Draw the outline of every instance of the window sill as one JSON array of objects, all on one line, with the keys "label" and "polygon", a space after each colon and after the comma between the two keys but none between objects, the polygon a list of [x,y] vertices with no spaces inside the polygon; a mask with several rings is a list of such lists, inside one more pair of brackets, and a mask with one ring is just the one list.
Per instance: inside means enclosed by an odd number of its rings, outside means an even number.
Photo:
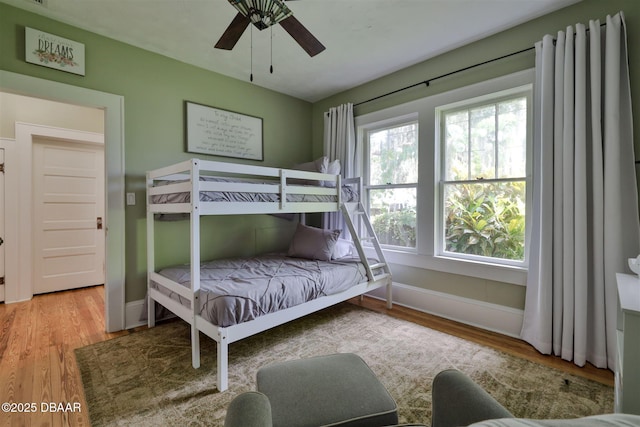
[{"label": "window sill", "polygon": [[[493,264],[453,258],[437,256],[432,256],[388,249],[384,249],[385,257],[388,263],[461,275],[523,286],[526,286],[527,273],[527,269],[523,267]],[[375,257],[375,251],[372,249],[367,249],[367,256]]]}]

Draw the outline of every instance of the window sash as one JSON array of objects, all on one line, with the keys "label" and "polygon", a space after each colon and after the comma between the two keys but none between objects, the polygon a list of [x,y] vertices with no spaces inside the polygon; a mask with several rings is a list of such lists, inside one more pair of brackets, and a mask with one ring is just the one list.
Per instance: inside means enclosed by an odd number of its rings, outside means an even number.
[{"label": "window sash", "polygon": [[[376,230],[376,225],[375,223],[377,215],[373,215],[371,212],[372,207],[371,202],[371,192],[377,191],[400,190],[404,189],[413,190],[415,198],[417,197],[418,189],[417,183],[413,184],[378,185],[374,186],[365,186],[366,209],[371,221],[373,227],[379,239],[379,242],[382,247],[393,248],[409,252],[416,252],[418,243],[417,238],[418,220],[417,203],[412,207],[415,211],[414,226],[408,228],[404,227],[396,228],[392,226],[389,228],[385,228],[387,234],[393,234],[395,229],[404,238],[400,240],[407,241],[407,232],[412,237],[408,239],[414,244],[407,244],[403,245],[390,243],[386,241],[380,230]],[[390,211],[386,213],[396,212],[401,214],[402,210]],[[371,242],[364,241],[364,245],[371,245]],[[408,225],[400,220],[400,224]]]},{"label": "window sash", "polygon": [[416,188],[418,184],[416,183],[405,183],[401,184],[391,184],[369,185],[364,185],[364,189],[367,190],[374,189],[384,189],[405,188]]},{"label": "window sash", "polygon": [[[462,259],[481,260],[485,262],[513,265],[523,265],[526,258],[526,235],[528,182],[526,178],[520,179],[499,179],[492,182],[488,180],[457,182],[450,182],[441,186],[441,218],[440,227],[442,231],[440,235],[440,255]],[[508,217],[506,222],[498,221],[495,215],[485,215],[486,209],[478,209],[479,205],[474,203],[470,204],[471,210],[461,210],[447,204],[446,196],[447,194],[446,187],[453,187],[455,191],[465,191],[454,187],[466,185],[484,187],[496,184],[520,183],[524,185],[523,194],[514,193],[508,199],[512,208],[515,195],[515,204],[524,204],[524,209],[516,218],[509,214],[513,210],[509,209],[503,211]],[[485,233],[493,234],[497,238],[512,237],[500,248],[493,245],[488,246],[491,251],[498,251],[493,255],[488,255],[473,253],[479,250],[487,240]],[[448,250],[447,237],[458,237],[458,242],[452,244],[467,244],[469,239],[476,238],[475,242],[469,245],[472,249],[468,251]],[[449,212],[458,210],[451,229],[448,224]],[[513,256],[522,250],[521,258]],[[462,227],[466,231],[461,234],[457,233]],[[511,222],[521,217],[523,222]],[[518,245],[520,235],[522,245]],[[448,231],[454,231],[450,236]],[[492,205],[497,208],[501,205]],[[496,228],[495,224],[502,225]],[[482,206],[486,207],[483,201]],[[482,228],[477,228],[480,224]],[[500,252],[505,256],[500,256]],[[506,255],[507,251],[511,254]]]},{"label": "window sash", "polygon": [[[419,166],[417,159],[418,159],[419,150],[418,127],[418,121],[414,119],[410,120],[399,118],[398,120],[390,123],[386,123],[383,125],[372,127],[366,130],[366,150],[364,163],[365,186],[370,186],[371,179],[372,151],[372,146],[371,139],[372,135],[381,132],[414,125],[415,129],[416,161],[416,177],[418,172]],[[382,184],[374,184],[379,186],[392,185],[415,184],[412,182],[389,182]]]},{"label": "window sash", "polygon": [[[440,166],[438,192],[438,206],[437,211],[440,219],[437,221],[435,245],[436,254],[443,257],[501,265],[527,266],[527,260],[526,250],[522,260],[472,254],[447,250],[447,226],[446,222],[447,209],[445,197],[445,187],[448,185],[508,183],[513,182],[521,182],[525,183],[524,212],[525,225],[529,220],[528,216],[530,197],[530,182],[528,176],[499,177],[500,162],[499,149],[499,129],[497,124],[500,111],[499,104],[513,100],[524,99],[526,104],[526,116],[527,124],[525,130],[526,134],[525,147],[525,169],[529,170],[531,160],[530,143],[531,94],[529,90],[524,92],[515,92],[508,95],[494,98],[490,96],[478,102],[470,102],[462,101],[453,108],[442,107],[436,109],[439,118],[438,141],[440,156]],[[485,106],[495,106],[493,117],[496,125],[492,130],[495,134],[493,168],[495,172],[494,177],[483,177],[475,179],[447,179],[449,155],[447,148],[447,116],[456,113],[467,112],[467,125],[466,152],[470,157],[472,146],[471,111],[484,107]],[[525,231],[525,249],[528,235]],[[471,170],[471,160],[467,166]],[[474,176],[472,172],[466,176]]]},{"label": "window sash", "polygon": [[488,179],[484,178],[480,179],[462,180],[442,180],[441,183],[444,184],[457,184],[490,183],[511,182],[518,181],[522,181],[526,182],[528,177],[522,176],[523,177],[499,178],[494,178]]},{"label": "window sash", "polygon": [[[365,181],[363,186],[365,191],[363,203],[374,226],[375,219],[372,215],[372,193],[399,190],[411,190],[417,198],[418,186],[417,178],[419,166],[418,157],[420,148],[418,128],[419,123],[414,113],[410,115],[382,122],[367,128],[364,133],[364,173]],[[409,172],[409,181],[396,180],[399,182],[385,182],[372,176],[373,145],[372,136],[380,132],[388,131],[409,126],[414,126],[415,136],[414,140],[416,156],[414,160],[416,169]],[[414,207],[416,217],[414,229],[410,231],[414,238],[405,241],[407,245],[398,245],[391,243],[394,239],[387,241],[380,234],[381,230],[375,231],[378,235],[381,246],[408,252],[415,252],[417,247],[417,230],[418,226],[417,215],[417,201]],[[386,234],[393,234],[394,226],[384,227]],[[384,215],[389,214],[393,217],[393,212],[399,213],[403,210],[397,211],[390,210]],[[383,205],[377,207],[389,207],[383,201]],[[391,179],[398,178],[393,173]],[[397,149],[395,143],[391,150]],[[370,184],[373,180],[376,184]],[[368,241],[363,243],[370,244]]]},{"label": "window sash", "polygon": [[[474,130],[473,124],[474,118],[472,112],[493,107],[493,127],[491,131],[493,148],[492,153],[492,176],[479,178],[484,179],[492,179],[500,176],[502,163],[501,153],[508,152],[508,147],[501,145],[502,140],[501,136],[504,129],[500,126],[500,117],[505,112],[501,112],[500,105],[519,100],[523,100],[525,104],[525,113],[528,121],[530,104],[530,95],[524,92],[520,92],[476,102],[459,105],[454,108],[439,108],[440,122],[439,136],[441,144],[441,180],[450,181],[464,181],[446,178],[449,173],[450,164],[453,160],[454,152],[449,151],[449,141],[446,136],[448,127],[447,118],[460,113],[466,113],[465,126],[466,135],[465,140],[466,165],[468,181],[477,173],[473,170],[474,142],[473,134]],[[523,146],[526,157],[528,151],[526,138]],[[511,176],[502,176],[502,178],[514,178]],[[523,132],[528,133],[527,126]],[[525,157],[525,167],[527,167],[527,161]]]}]

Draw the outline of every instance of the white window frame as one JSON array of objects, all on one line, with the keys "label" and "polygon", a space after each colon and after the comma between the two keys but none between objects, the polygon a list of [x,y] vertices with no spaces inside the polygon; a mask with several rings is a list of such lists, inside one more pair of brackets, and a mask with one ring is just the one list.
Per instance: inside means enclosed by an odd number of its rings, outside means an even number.
[{"label": "white window frame", "polygon": [[[440,155],[437,163],[438,169],[437,205],[436,228],[435,253],[440,257],[500,265],[505,265],[523,268],[528,268],[528,257],[527,244],[529,240],[530,217],[532,198],[532,182],[531,178],[532,172],[532,146],[533,90],[532,85],[525,85],[441,106],[435,108],[436,132],[436,145],[438,146]],[[442,174],[445,166],[444,143],[442,139],[442,133],[444,114],[456,110],[464,110],[512,99],[518,97],[526,97],[527,103],[527,126],[526,131],[527,135],[526,158],[526,175],[522,177],[517,177],[516,180],[524,180],[526,184],[525,215],[525,252],[523,260],[512,260],[445,251],[444,191],[445,179]],[[490,179],[486,182],[507,181],[512,179]]]},{"label": "white window frame", "polygon": [[[370,175],[370,147],[368,135],[373,132],[398,127],[405,125],[416,124],[419,132],[419,126],[418,115],[414,113],[393,118],[379,122],[373,122],[361,127],[358,131],[362,133],[361,138],[364,153],[362,161],[363,163],[361,170],[363,171],[364,202],[363,204],[369,215],[369,201],[370,190],[390,189],[401,188],[415,188],[417,194],[419,190],[418,182],[409,184],[372,185],[369,181]],[[381,247],[392,250],[405,251],[415,253],[417,252],[419,223],[416,220],[416,247],[406,247],[384,244],[381,243]],[[418,145],[418,156],[421,148]],[[419,158],[418,160],[418,169],[419,167]]]},{"label": "white window frame", "polygon": [[[460,259],[441,255],[437,252],[436,232],[439,219],[437,198],[438,194],[440,150],[436,140],[437,131],[436,108],[451,104],[533,84],[535,79],[535,73],[533,68],[468,86],[401,104],[355,117],[358,145],[364,147],[364,129],[405,121],[410,117],[418,117],[419,159],[419,170],[418,174],[416,249],[412,251],[397,247],[385,248],[385,257],[389,263],[420,269],[425,269],[526,286],[527,265],[514,265],[498,264],[481,260]],[[363,154],[361,160],[363,168],[365,162]]]}]

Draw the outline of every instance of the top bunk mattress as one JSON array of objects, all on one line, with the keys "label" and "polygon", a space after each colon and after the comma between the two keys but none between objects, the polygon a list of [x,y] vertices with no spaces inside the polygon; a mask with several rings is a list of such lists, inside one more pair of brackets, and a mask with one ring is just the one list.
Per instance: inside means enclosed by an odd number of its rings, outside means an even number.
[{"label": "top bunk mattress", "polygon": [[[280,202],[280,193],[245,192],[227,191],[200,191],[200,201],[205,202]],[[151,197],[151,202],[155,204],[188,203],[192,200],[190,192],[180,192],[178,193],[172,193],[155,195]],[[287,202],[337,202],[336,197],[331,195],[298,194],[292,193],[287,193]],[[200,176],[200,181],[230,183],[277,184],[273,181],[266,181],[244,180],[233,178]],[[342,202],[348,203],[359,201],[358,192],[352,185],[342,185]],[[163,181],[156,184],[157,186],[175,183],[175,181]],[[310,188],[318,186],[308,185],[302,185]]]},{"label": "top bunk mattress", "polygon": [[[331,261],[323,261],[289,257],[277,254],[256,257],[215,260],[201,264],[200,277],[200,315],[212,324],[224,327],[252,320],[262,315],[288,308],[324,296],[338,293],[367,280],[365,269],[358,258],[343,258]],[[188,288],[190,287],[190,269],[189,264],[160,270],[160,274]],[[151,286],[185,306],[190,307],[190,302],[176,293],[152,281]]]}]

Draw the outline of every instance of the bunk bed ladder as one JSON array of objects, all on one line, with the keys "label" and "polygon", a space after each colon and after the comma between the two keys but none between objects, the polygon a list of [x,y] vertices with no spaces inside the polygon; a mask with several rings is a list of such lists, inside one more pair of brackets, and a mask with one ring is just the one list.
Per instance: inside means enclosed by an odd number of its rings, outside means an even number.
[{"label": "bunk bed ladder", "polygon": [[[371,281],[375,280],[374,270],[381,268],[385,274],[390,275],[390,270],[379,242],[369,218],[362,203],[358,202],[354,208],[350,210],[345,204],[342,204],[342,212],[346,223],[353,238],[355,247],[365,267],[368,279]],[[376,252],[378,262],[374,264],[370,264],[366,256],[362,242],[366,241],[371,243]],[[355,225],[354,218],[360,219]]]}]

